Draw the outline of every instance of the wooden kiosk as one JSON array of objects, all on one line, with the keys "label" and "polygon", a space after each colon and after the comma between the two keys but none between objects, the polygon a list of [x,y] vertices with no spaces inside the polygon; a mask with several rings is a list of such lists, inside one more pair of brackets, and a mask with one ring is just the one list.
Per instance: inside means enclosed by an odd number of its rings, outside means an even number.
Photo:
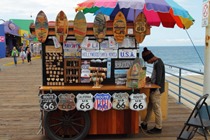
[{"label": "wooden kiosk", "polygon": [[[146,25],[144,31],[139,31],[138,22],[134,23],[128,23],[121,20],[122,13],[119,13],[118,19],[111,21],[105,21],[101,15],[96,17],[94,23],[86,23],[85,17],[79,12],[75,17],[74,22],[67,20],[65,13],[61,11],[58,15],[55,22],[48,22],[46,16],[43,12],[37,15],[36,23],[30,27],[31,33],[37,36],[42,45],[42,69],[43,81],[40,87],[40,104],[42,115],[43,132],[49,137],[54,140],[58,140],[62,139],[66,140],[70,139],[81,140],[88,134],[135,134],[139,133],[139,111],[128,109],[119,108],[118,110],[114,109],[114,104],[112,99],[108,99],[108,95],[125,93],[129,95],[143,93],[148,97],[151,88],[160,88],[156,85],[148,84],[141,88],[132,89],[125,84],[126,72],[138,56],[137,42],[143,41],[145,35],[149,34],[150,27]],[[101,94],[105,94],[103,97],[107,99],[107,104],[97,104],[101,97],[97,97]],[[133,43],[126,43],[133,46],[123,46],[123,42],[124,38]],[[88,101],[96,101],[91,106]],[[119,43],[114,41],[119,38]],[[93,48],[89,50],[86,48]],[[96,56],[100,54],[99,58]]]}]

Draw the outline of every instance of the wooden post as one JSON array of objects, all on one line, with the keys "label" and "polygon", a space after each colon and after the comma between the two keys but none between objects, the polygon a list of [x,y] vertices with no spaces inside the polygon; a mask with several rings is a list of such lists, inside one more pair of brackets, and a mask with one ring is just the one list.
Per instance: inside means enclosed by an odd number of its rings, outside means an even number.
[{"label": "wooden post", "polygon": [[[209,87],[210,81],[210,24],[209,26],[210,20],[209,14],[210,10],[209,5],[209,0],[203,0],[204,4],[203,4],[203,18],[206,14],[208,17],[208,23],[207,23],[204,25],[202,26],[206,26],[205,44],[205,48],[204,57],[205,61],[204,66],[204,84],[203,95],[208,93],[209,95],[210,93],[210,85]],[[206,11],[204,7],[208,7],[208,11],[207,9]],[[209,96],[208,99],[209,100],[208,103],[210,102]],[[204,6],[204,5],[208,5],[206,6]]]}]

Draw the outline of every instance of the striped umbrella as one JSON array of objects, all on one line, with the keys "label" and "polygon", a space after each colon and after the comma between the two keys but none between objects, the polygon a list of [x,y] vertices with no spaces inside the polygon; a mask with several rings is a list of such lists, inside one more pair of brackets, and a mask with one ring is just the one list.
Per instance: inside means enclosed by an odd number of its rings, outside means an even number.
[{"label": "striped umbrella", "polygon": [[117,13],[120,11],[125,15],[127,21],[135,21],[135,19],[139,13],[144,13],[145,16],[147,20],[147,23],[152,26],[160,26],[160,24],[165,27],[172,28],[176,25],[181,28],[186,29],[187,29],[192,25],[194,20],[188,12],[188,11],[183,8],[172,0],[86,0],[85,2],[79,3],[77,9],[76,7],[76,11],[83,11],[83,13],[92,13],[96,15],[96,14],[101,13],[110,17],[111,20],[113,20]]}]

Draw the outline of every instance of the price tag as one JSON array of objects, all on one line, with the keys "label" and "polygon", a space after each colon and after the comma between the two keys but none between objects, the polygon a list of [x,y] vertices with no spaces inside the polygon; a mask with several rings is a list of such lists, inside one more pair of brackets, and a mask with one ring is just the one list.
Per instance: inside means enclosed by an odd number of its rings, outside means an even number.
[{"label": "price tag", "polygon": [[57,100],[56,102],[57,97],[56,94],[52,93],[54,94],[48,94],[50,93],[46,94],[41,94],[40,97],[40,108],[45,111],[52,111],[57,109]]},{"label": "price tag", "polygon": [[101,111],[105,111],[111,109],[112,105],[111,100],[111,95],[108,93],[96,93],[94,97],[95,98],[94,107],[95,109]]},{"label": "price tag", "polygon": [[138,111],[143,110],[147,108],[146,97],[147,96],[143,93],[139,94],[139,93],[135,94],[131,94],[130,97],[131,101],[130,102],[130,109],[136,111]]},{"label": "price tag", "polygon": [[129,109],[129,95],[126,91],[125,93],[115,93],[112,95],[113,99],[112,105],[113,109],[120,110]]},{"label": "price tag", "polygon": [[85,94],[79,94],[76,96],[77,100],[76,106],[77,110],[88,111],[88,110],[92,110],[93,108],[93,96],[90,92],[89,94],[83,93]]},{"label": "price tag", "polygon": [[76,108],[75,99],[75,95],[73,93],[69,94],[65,93],[67,94],[59,94],[58,97],[59,98],[58,107],[60,110],[68,111],[73,110]]}]

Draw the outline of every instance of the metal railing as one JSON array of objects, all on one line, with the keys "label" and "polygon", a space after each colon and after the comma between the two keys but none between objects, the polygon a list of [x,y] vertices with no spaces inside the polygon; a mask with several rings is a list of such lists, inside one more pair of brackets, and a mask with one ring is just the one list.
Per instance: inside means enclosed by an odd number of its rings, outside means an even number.
[{"label": "metal railing", "polygon": [[[199,71],[195,71],[193,70],[167,64],[165,64],[166,78],[166,82],[168,82],[168,94],[176,99],[178,103],[182,103],[186,105],[188,107],[192,109],[196,103],[196,102],[203,94],[203,83],[204,73]],[[151,75],[152,70],[152,66],[151,65],[147,65],[147,75]]]}]

